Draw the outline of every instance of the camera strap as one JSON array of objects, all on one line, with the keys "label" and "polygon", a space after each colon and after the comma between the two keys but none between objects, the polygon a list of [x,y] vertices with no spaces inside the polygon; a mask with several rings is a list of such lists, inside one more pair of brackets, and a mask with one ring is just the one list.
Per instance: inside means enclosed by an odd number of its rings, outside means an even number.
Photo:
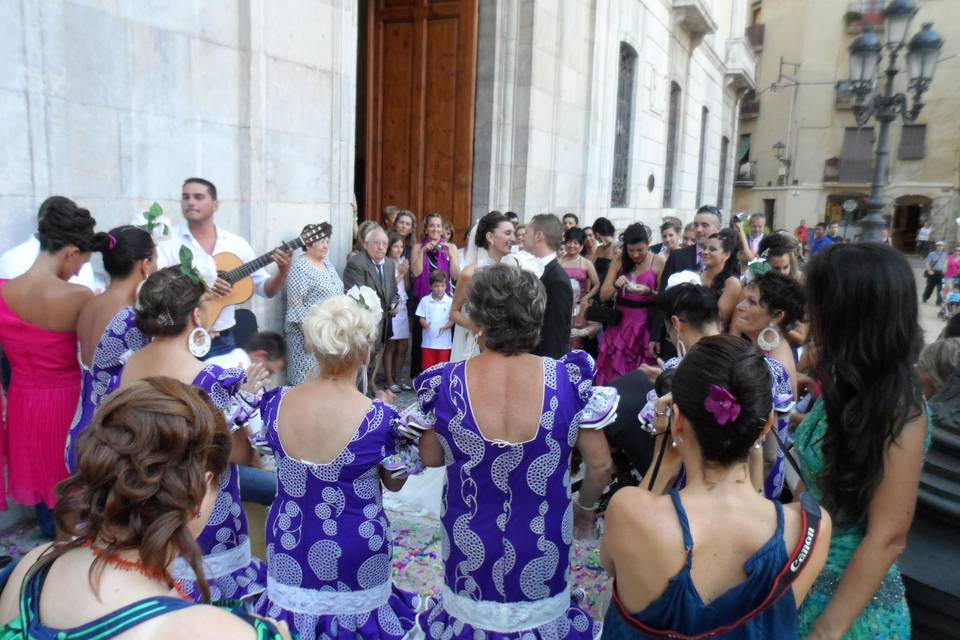
[{"label": "camera strap", "polygon": [[[788,560],[776,577],[769,593],[759,605],[733,623],[700,634],[688,635],[677,632],[654,629],[635,619],[620,601],[615,586],[613,590],[613,602],[623,619],[631,626],[649,636],[677,640],[703,640],[731,632],[761,614],[773,605],[791,588],[792,584],[808,565],[819,537],[821,521],[821,512],[819,503],[809,491],[805,491],[800,495],[801,513],[801,534]],[[787,449],[774,428],[772,432],[789,463],[803,480],[803,475],[793,455]],[[661,450],[661,457],[666,445],[666,437]],[[659,460],[654,472],[654,478],[659,464]]]}]

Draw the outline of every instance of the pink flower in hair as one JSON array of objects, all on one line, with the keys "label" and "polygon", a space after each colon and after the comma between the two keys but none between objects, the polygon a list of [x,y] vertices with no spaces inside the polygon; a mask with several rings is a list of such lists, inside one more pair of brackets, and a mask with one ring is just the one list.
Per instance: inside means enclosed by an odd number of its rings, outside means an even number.
[{"label": "pink flower in hair", "polygon": [[727,423],[735,421],[740,414],[741,408],[733,394],[727,389],[714,384],[710,384],[708,396],[703,404],[706,410],[713,414],[718,424],[722,426]]}]

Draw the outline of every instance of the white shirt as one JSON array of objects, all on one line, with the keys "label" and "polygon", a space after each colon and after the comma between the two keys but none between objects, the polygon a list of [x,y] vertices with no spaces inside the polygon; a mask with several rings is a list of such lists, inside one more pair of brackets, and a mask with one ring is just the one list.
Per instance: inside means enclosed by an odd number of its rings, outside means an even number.
[{"label": "white shirt", "polygon": [[[190,232],[188,225],[183,221],[174,231],[170,238],[162,242],[158,247],[158,267],[162,268],[180,264],[179,252],[181,247],[185,245],[193,252],[195,261],[203,258],[207,254]],[[239,257],[242,263],[250,262],[258,257],[248,242],[241,237],[216,226],[217,235],[214,249],[211,255],[227,252],[232,253]],[[222,331],[235,326],[235,305],[229,305],[224,308],[221,314],[211,329],[213,331]],[[252,273],[256,294],[266,297],[265,284],[270,277],[264,268]]]},{"label": "white shirt", "polygon": [[931,235],[932,229],[931,227],[922,227],[917,234],[917,240],[923,242],[929,241]]},{"label": "white shirt", "polygon": [[[4,252],[0,257],[0,279],[12,279],[25,273],[33,264],[40,253],[40,242],[34,236],[24,242]],[[71,283],[80,284],[96,292],[98,291],[92,266],[87,262],[81,269],[78,275],[70,279]]]},{"label": "white shirt", "polygon": [[421,347],[432,349],[452,349],[452,328],[447,328],[440,332],[440,328],[449,322],[452,305],[452,298],[445,294],[441,300],[435,300],[432,294],[421,298],[416,311],[416,316],[425,318],[431,327],[423,330]]},{"label": "white shirt", "polygon": [[238,347],[231,351],[225,354],[208,358],[203,362],[211,364],[215,364],[223,368],[228,368],[235,367],[245,370],[250,367],[251,363],[250,357],[244,349]]}]

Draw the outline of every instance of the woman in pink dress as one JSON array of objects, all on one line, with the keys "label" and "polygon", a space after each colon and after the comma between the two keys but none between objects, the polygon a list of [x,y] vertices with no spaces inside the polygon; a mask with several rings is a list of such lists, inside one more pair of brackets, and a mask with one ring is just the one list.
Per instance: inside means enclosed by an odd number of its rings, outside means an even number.
[{"label": "woman in pink dress", "polygon": [[665,262],[663,257],[654,255],[649,250],[649,238],[647,230],[642,224],[637,223],[629,226],[621,236],[623,252],[614,258],[600,292],[600,299],[605,302],[615,296],[615,307],[621,317],[617,324],[607,326],[600,343],[596,379],[597,384],[603,385],[638,368],[641,364],[651,364],[655,361],[646,351],[650,335],[648,323],[650,309],[655,303],[659,276]]},{"label": "woman in pink dress", "polygon": [[0,280],[0,345],[13,366],[8,399],[6,446],[10,497],[23,505],[35,505],[42,532],[52,537],[54,525],[50,508],[55,504],[55,485],[67,476],[63,455],[67,432],[79,403],[81,378],[77,354],[76,322],[81,309],[94,294],[86,287],[67,282],[88,262],[92,251],[104,251],[107,247],[107,234],[94,232],[95,219],[66,197],[54,196],[43,202],[38,213],[38,234],[41,252],[27,273],[10,280]]},{"label": "woman in pink dress", "polygon": [[[581,254],[587,240],[585,231],[577,227],[573,227],[566,230],[564,234],[564,252],[559,258],[560,263],[571,280],[571,287],[576,281],[578,290],[574,291],[575,302],[573,328],[582,329],[587,326],[585,313],[592,300],[599,292],[601,284],[595,268],[592,262]],[[583,338],[577,337],[571,337],[571,349],[583,348]]]}]

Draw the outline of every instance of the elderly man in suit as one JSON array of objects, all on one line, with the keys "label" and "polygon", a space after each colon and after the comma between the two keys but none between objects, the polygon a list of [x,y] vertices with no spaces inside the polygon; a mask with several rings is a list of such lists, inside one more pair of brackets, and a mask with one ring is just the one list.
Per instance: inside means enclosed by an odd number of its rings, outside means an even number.
[{"label": "elderly man in suit", "polygon": [[[388,240],[387,233],[379,225],[368,230],[363,243],[364,250],[352,257],[346,265],[343,277],[344,289],[348,290],[353,286],[368,286],[376,292],[384,311],[380,334],[377,343],[375,357],[370,358],[373,365],[371,375],[375,374],[378,362],[382,355],[382,347],[388,337],[387,332],[392,323],[391,318],[399,312],[399,297],[396,285],[394,262],[386,259]],[[372,378],[370,388],[375,388]]]}]

